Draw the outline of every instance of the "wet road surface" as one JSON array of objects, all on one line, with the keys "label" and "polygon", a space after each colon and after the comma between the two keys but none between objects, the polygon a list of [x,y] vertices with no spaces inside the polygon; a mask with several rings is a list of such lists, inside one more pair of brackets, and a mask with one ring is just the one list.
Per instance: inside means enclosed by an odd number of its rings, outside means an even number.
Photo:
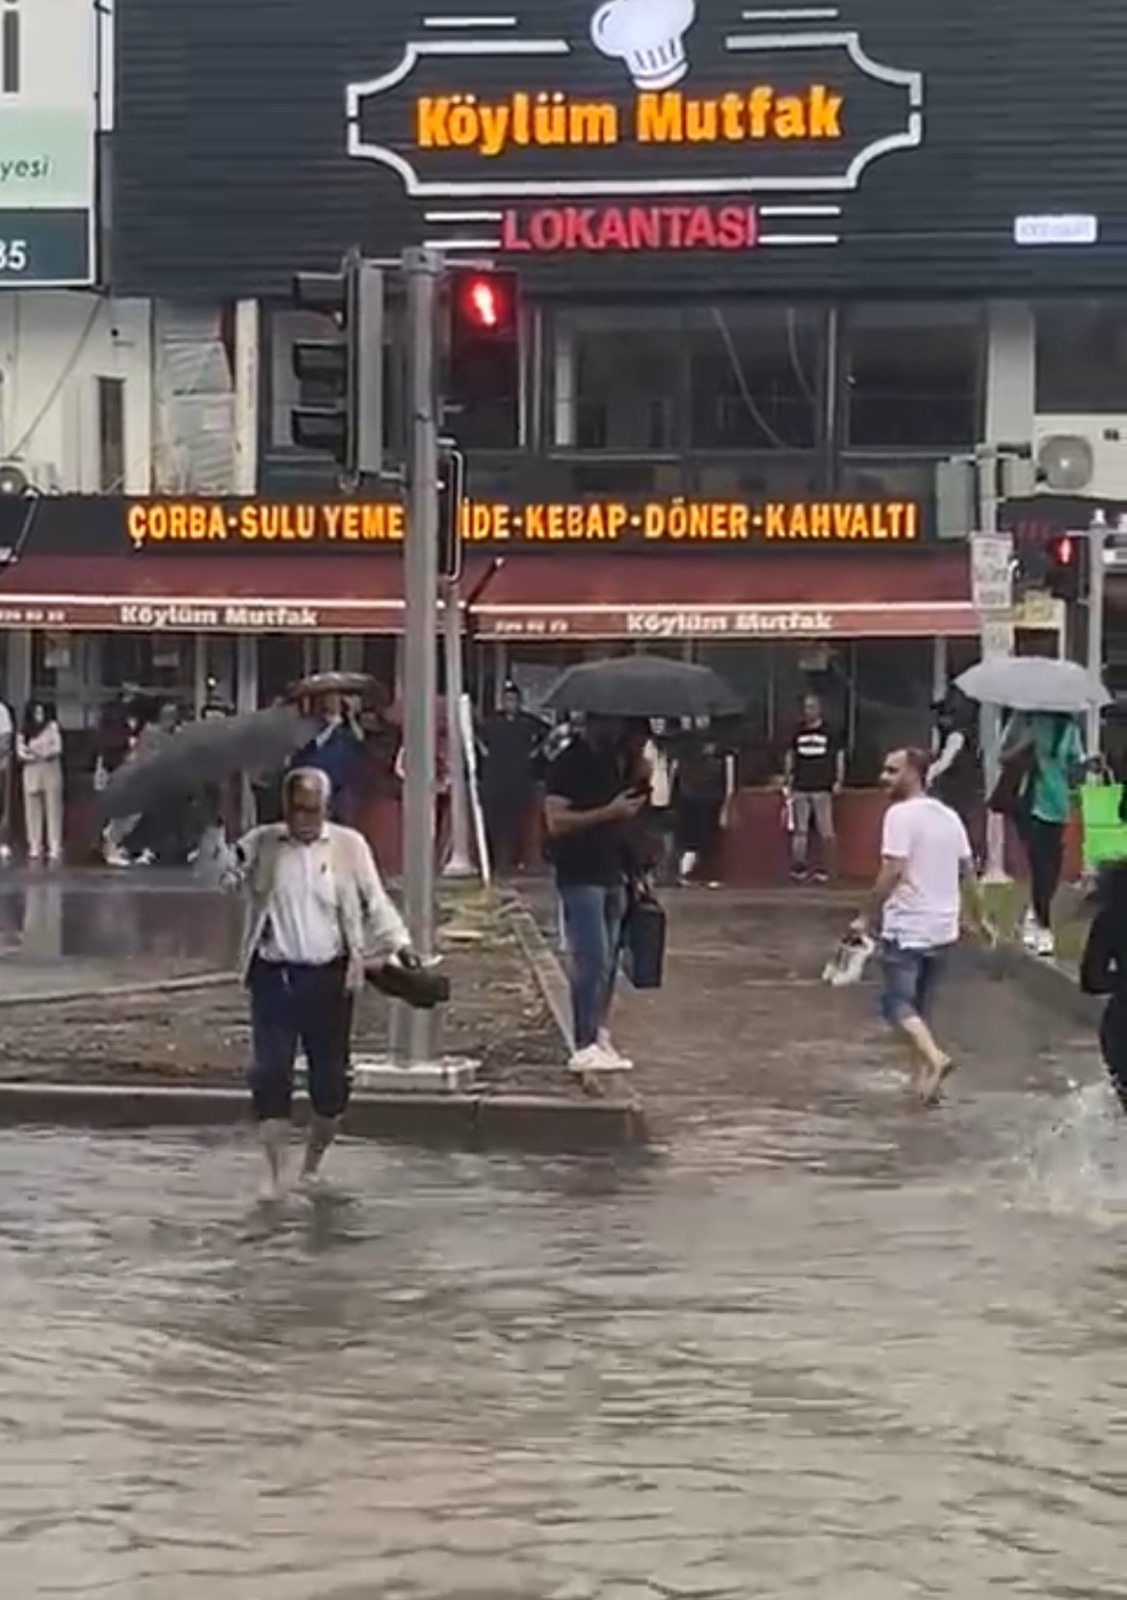
[{"label": "wet road surface", "polygon": [[646,1160],[550,1161],[419,1154],[349,1144],[334,1154],[344,1203],[290,1202],[274,1221],[253,1210],[250,1147],[239,1135],[173,1140],[0,1133],[0,1512],[5,1595],[26,1600],[599,1600],[810,1595],[861,1600],[1016,1595],[1091,1600],[1125,1596],[1127,1148],[1086,1039],[969,965],[956,974],[944,1015],[965,1059],[947,1108],[914,1112],[860,995],[831,995],[807,981],[810,956],[836,915],[786,907],[754,915],[728,905],[676,911],[672,937],[677,982],[657,1001],[629,1000],[622,1025],[634,1048],[648,1022],[663,1145]]}]

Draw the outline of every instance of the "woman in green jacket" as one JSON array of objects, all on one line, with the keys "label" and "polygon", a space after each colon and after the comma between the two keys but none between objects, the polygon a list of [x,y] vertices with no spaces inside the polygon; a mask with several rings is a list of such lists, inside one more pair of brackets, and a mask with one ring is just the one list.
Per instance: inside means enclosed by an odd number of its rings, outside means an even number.
[{"label": "woman in green jacket", "polygon": [[1032,900],[1023,932],[1024,942],[1040,956],[1053,956],[1055,947],[1051,926],[1051,908],[1063,867],[1064,831],[1070,813],[1073,782],[1086,757],[1077,719],[1069,714],[1046,712],[1018,712],[1009,720],[1003,742],[1002,761],[1022,761],[1027,769],[1014,819],[1028,859]]}]

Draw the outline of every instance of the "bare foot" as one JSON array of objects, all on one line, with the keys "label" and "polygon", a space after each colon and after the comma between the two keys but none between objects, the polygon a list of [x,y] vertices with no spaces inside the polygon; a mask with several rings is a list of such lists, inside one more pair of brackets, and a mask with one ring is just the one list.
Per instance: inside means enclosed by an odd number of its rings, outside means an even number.
[{"label": "bare foot", "polygon": [[934,1065],[922,1071],[917,1083],[917,1092],[923,1106],[934,1107],[940,1103],[944,1084],[955,1068],[954,1060],[947,1056],[942,1056]]}]

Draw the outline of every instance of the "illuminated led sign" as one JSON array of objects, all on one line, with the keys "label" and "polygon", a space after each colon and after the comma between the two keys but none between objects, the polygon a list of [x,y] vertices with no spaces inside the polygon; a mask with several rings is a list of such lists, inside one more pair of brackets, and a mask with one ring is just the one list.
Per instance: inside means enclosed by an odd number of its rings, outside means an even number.
[{"label": "illuminated led sign", "polygon": [[576,31],[545,28],[542,13],[495,17],[421,16],[398,61],[346,89],[348,154],[391,170],[422,210],[428,242],[451,249],[493,251],[742,249],[780,244],[838,243],[842,195],[857,188],[869,166],[891,153],[916,148],[923,140],[923,80],[920,72],[871,58],[856,30],[813,8],[746,12],[728,0],[607,0]]},{"label": "illuminated led sign", "polygon": [[[534,548],[603,547],[728,549],[749,544],[863,545],[916,543],[921,537],[921,510],[915,502],[806,501],[790,502],[691,501],[679,498],[667,501],[485,502],[468,500],[463,509],[462,537],[471,545]],[[233,547],[269,551],[281,548],[348,548],[398,545],[404,538],[405,516],[403,505],[393,501],[266,502],[156,499],[125,502],[125,531],[135,548]]]}]

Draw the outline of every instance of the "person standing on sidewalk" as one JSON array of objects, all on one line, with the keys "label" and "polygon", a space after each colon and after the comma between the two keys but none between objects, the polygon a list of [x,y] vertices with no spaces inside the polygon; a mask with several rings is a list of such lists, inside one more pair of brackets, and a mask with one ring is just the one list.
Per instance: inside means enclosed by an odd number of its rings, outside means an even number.
[{"label": "person standing on sidewalk", "polygon": [[574,1051],[569,1068],[578,1074],[629,1070],[631,1063],[615,1050],[609,1034],[608,1021],[626,906],[630,826],[646,807],[649,796],[631,752],[630,729],[621,719],[590,716],[569,746],[551,763],[546,775],[545,826],[563,917],[573,1009]]},{"label": "person standing on sidewalk", "polygon": [[969,837],[958,814],[925,791],[930,758],[926,751],[912,748],[893,751],[885,758],[881,780],[891,802],[884,816],[880,867],[867,909],[852,924],[855,934],[879,933],[883,967],[882,1014],[886,1023],[906,1040],[917,1061],[916,1091],[923,1104],[936,1104],[954,1062],[937,1042],[928,1018],[947,952],[959,939],[963,883],[968,885],[969,913],[976,928],[989,936]]},{"label": "person standing on sidewalk", "polygon": [[814,875],[814,882],[826,883],[836,876],[836,835],[833,803],[843,788],[845,772],[845,749],[840,737],[826,722],[819,697],[810,693],[803,701],[802,720],[790,743],[785,757],[784,790],[793,799],[792,876],[797,883],[807,882],[810,833],[812,826],[817,831],[821,867]]},{"label": "person standing on sidewalk", "polygon": [[17,741],[17,758],[21,767],[24,805],[24,822],[28,861],[34,864],[42,860],[45,853],[50,865],[61,863],[63,850],[63,741],[54,706],[44,702],[30,702],[26,709]]},{"label": "person standing on sidewalk", "polygon": [[242,975],[250,996],[253,1059],[249,1077],[255,1115],[259,1123],[266,1165],[263,1200],[277,1200],[282,1194],[286,1148],[289,1140],[296,1052],[300,1043],[306,1057],[312,1113],[301,1178],[307,1186],[316,1185],[323,1157],[337,1134],[351,1091],[350,1048],[354,996],[365,982],[365,957],[370,953],[417,967],[406,927],[386,892],[367,842],[358,831],[328,821],[333,792],[330,777],[320,768],[289,771],[282,786],[283,822],[254,828],[229,852],[221,881],[245,894],[246,916],[242,950]]},{"label": "person standing on sidewalk", "polygon": [[1003,739],[1001,759],[1003,770],[1013,766],[1025,769],[1013,816],[1014,824],[1024,847],[1029,867],[1031,904],[1022,929],[1024,944],[1040,957],[1052,957],[1056,949],[1051,920],[1052,905],[1060,881],[1064,856],[1064,834],[1072,803],[1072,786],[1082,770],[1086,756],[1077,718],[1063,713],[1018,713],[1008,721]]},{"label": "person standing on sidewalk", "polygon": [[521,690],[514,682],[504,686],[500,712],[483,722],[477,739],[482,753],[480,785],[492,865],[498,875],[525,869],[530,817],[533,813],[536,787],[537,759],[548,730],[544,722],[525,710]]}]

